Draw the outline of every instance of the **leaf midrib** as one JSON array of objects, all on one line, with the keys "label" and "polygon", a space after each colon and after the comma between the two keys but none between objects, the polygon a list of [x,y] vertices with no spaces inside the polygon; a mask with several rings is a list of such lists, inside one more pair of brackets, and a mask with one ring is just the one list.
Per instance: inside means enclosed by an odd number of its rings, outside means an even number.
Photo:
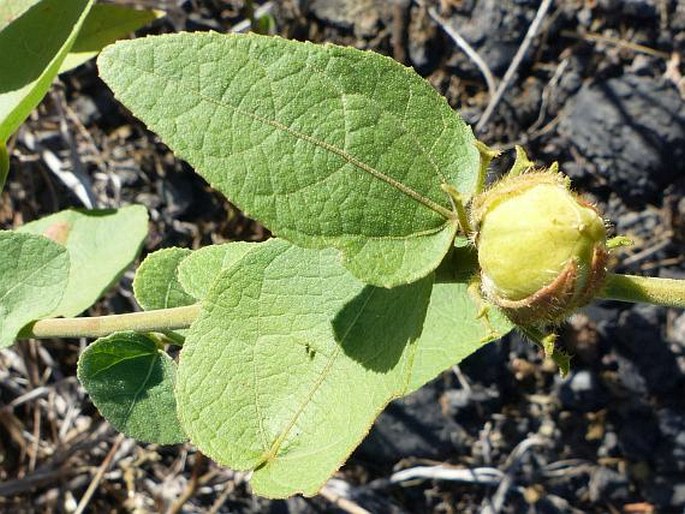
[{"label": "leaf midrib", "polygon": [[309,391],[296,411],[269,448],[262,456],[261,461],[254,466],[255,471],[262,468],[277,456],[281,446],[291,432],[293,428],[304,411],[310,403],[328,375],[334,363],[342,351],[342,347],[349,334],[366,308],[373,295],[375,289],[372,288],[367,294],[362,306],[361,306],[338,343],[332,355],[328,356],[327,361],[314,381]]},{"label": "leaf midrib", "polygon": [[[182,81],[175,80],[174,82],[180,89],[196,96],[202,101],[212,104],[219,109],[231,109],[236,113],[240,115],[282,131],[295,138],[306,142],[330,152],[357,168],[394,188],[401,193],[409,197],[448,220],[455,219],[455,213],[411,188],[351,155],[341,148],[294,129],[280,122],[241,109],[233,105],[228,104],[211,97],[207,96],[200,91],[185,86]],[[158,74],[148,69],[141,67],[134,63],[125,63],[130,67],[140,72],[151,76],[166,83],[171,82],[169,78]]]}]

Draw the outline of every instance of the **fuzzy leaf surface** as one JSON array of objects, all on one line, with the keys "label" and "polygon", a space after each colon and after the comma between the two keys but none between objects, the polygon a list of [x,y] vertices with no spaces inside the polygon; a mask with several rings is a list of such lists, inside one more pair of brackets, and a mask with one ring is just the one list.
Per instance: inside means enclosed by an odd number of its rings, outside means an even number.
[{"label": "fuzzy leaf surface", "polygon": [[233,242],[225,244],[208,246],[195,251],[181,262],[178,269],[178,279],[185,291],[198,300],[204,299],[208,292],[223,270],[229,268],[248,253],[259,248],[260,243],[238,242]]},{"label": "fuzzy leaf surface", "polygon": [[19,228],[19,232],[43,235],[67,248],[71,264],[69,277],[61,303],[51,315],[55,316],[75,316],[91,306],[111,285],[117,281],[123,272],[136,259],[147,233],[147,211],[143,206],[135,205],[115,210],[66,210],[29,223]]},{"label": "fuzzy leaf surface", "polygon": [[0,349],[10,346],[21,329],[30,322],[50,315],[60,302],[69,274],[69,256],[64,248],[44,237],[10,231],[0,231]]},{"label": "fuzzy leaf surface", "polygon": [[0,5],[0,64],[0,142],[6,142],[8,138],[19,126],[37,104],[41,101],[75,40],[83,22],[92,6],[93,0],[4,0]]},{"label": "fuzzy leaf surface", "polygon": [[174,390],[176,378],[176,365],[169,355],[158,349],[154,341],[144,335],[133,332],[118,332],[107,337],[98,339],[86,348],[79,358],[77,374],[79,379],[102,415],[119,431],[140,441],[162,444],[176,444],[186,440],[177,417]]},{"label": "fuzzy leaf surface", "polygon": [[472,132],[436,91],[413,71],[384,56],[343,47],[296,42],[274,37],[198,33],[166,35],[121,42],[105,49],[98,59],[100,73],[119,99],[218,190],[281,237],[301,246],[316,248],[335,247],[344,253],[344,263],[363,282],[386,287],[414,282],[436,268],[451,246],[457,224],[451,201],[440,185],[453,184],[467,199],[474,191],[479,160]]},{"label": "fuzzy leaf surface", "polygon": [[145,9],[136,9],[125,6],[113,4],[96,4],[91,9],[69,53],[62,64],[59,73],[68,71],[84,63],[95,56],[106,46],[125,37],[166,14],[162,11]]},{"label": "fuzzy leaf surface", "polygon": [[133,284],[134,295],[141,307],[145,310],[163,309],[195,304],[197,300],[184,289],[178,279],[178,273],[179,264],[186,258],[193,253],[190,249],[182,248],[167,248],[159,250],[148,255],[137,270]]},{"label": "fuzzy leaf surface", "polygon": [[420,333],[432,283],[433,274],[413,284],[387,289],[363,284],[339,263],[339,255],[333,249],[317,250],[305,249],[274,239],[245,255],[237,264],[223,271],[203,303],[203,311],[191,328],[180,356],[177,396],[182,426],[194,444],[218,463],[240,469],[254,469],[252,484],[255,493],[271,497],[284,497],[300,492],[313,495],[356,447],[386,404],[403,393],[408,385],[415,342]]}]

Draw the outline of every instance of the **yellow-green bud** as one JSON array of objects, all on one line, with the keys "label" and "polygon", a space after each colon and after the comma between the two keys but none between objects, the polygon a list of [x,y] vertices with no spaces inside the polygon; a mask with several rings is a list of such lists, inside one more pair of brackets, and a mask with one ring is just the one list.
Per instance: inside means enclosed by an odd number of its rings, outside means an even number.
[{"label": "yellow-green bud", "polygon": [[498,306],[516,323],[524,325],[558,322],[578,307],[590,301],[601,286],[606,273],[607,254],[605,225],[597,210],[571,191],[567,177],[553,171],[535,171],[528,173],[506,177],[475,199],[472,208],[472,221],[476,229],[476,241],[483,293],[490,301]]}]

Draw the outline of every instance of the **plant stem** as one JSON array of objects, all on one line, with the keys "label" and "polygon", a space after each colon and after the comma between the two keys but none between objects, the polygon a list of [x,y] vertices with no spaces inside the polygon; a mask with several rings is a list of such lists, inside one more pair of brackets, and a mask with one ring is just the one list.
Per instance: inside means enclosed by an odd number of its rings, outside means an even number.
[{"label": "plant stem", "polygon": [[602,290],[596,297],[600,298],[618,300],[636,303],[643,302],[659,305],[681,308],[685,308],[685,280],[681,280],[609,273]]},{"label": "plant stem", "polygon": [[188,306],[124,314],[95,317],[69,318],[60,318],[40,320],[24,328],[17,338],[48,338],[101,337],[119,331],[160,332],[176,329],[187,328],[198,316],[200,312],[200,303]]}]

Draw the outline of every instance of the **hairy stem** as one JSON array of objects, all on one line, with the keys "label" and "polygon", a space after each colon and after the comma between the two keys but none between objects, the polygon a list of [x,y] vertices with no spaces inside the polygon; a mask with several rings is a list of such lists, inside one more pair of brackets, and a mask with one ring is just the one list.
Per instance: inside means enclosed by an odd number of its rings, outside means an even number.
[{"label": "hairy stem", "polygon": [[186,328],[197,318],[200,312],[200,304],[196,304],[188,306],[124,314],[95,317],[46,319],[37,321],[23,329],[18,338],[48,338],[101,337],[119,331],[160,332],[177,329]]},{"label": "hairy stem", "polygon": [[610,273],[607,277],[604,285],[597,298],[611,299],[636,303],[643,302],[659,305],[681,308],[685,308],[685,280],[681,280],[616,274]]}]

